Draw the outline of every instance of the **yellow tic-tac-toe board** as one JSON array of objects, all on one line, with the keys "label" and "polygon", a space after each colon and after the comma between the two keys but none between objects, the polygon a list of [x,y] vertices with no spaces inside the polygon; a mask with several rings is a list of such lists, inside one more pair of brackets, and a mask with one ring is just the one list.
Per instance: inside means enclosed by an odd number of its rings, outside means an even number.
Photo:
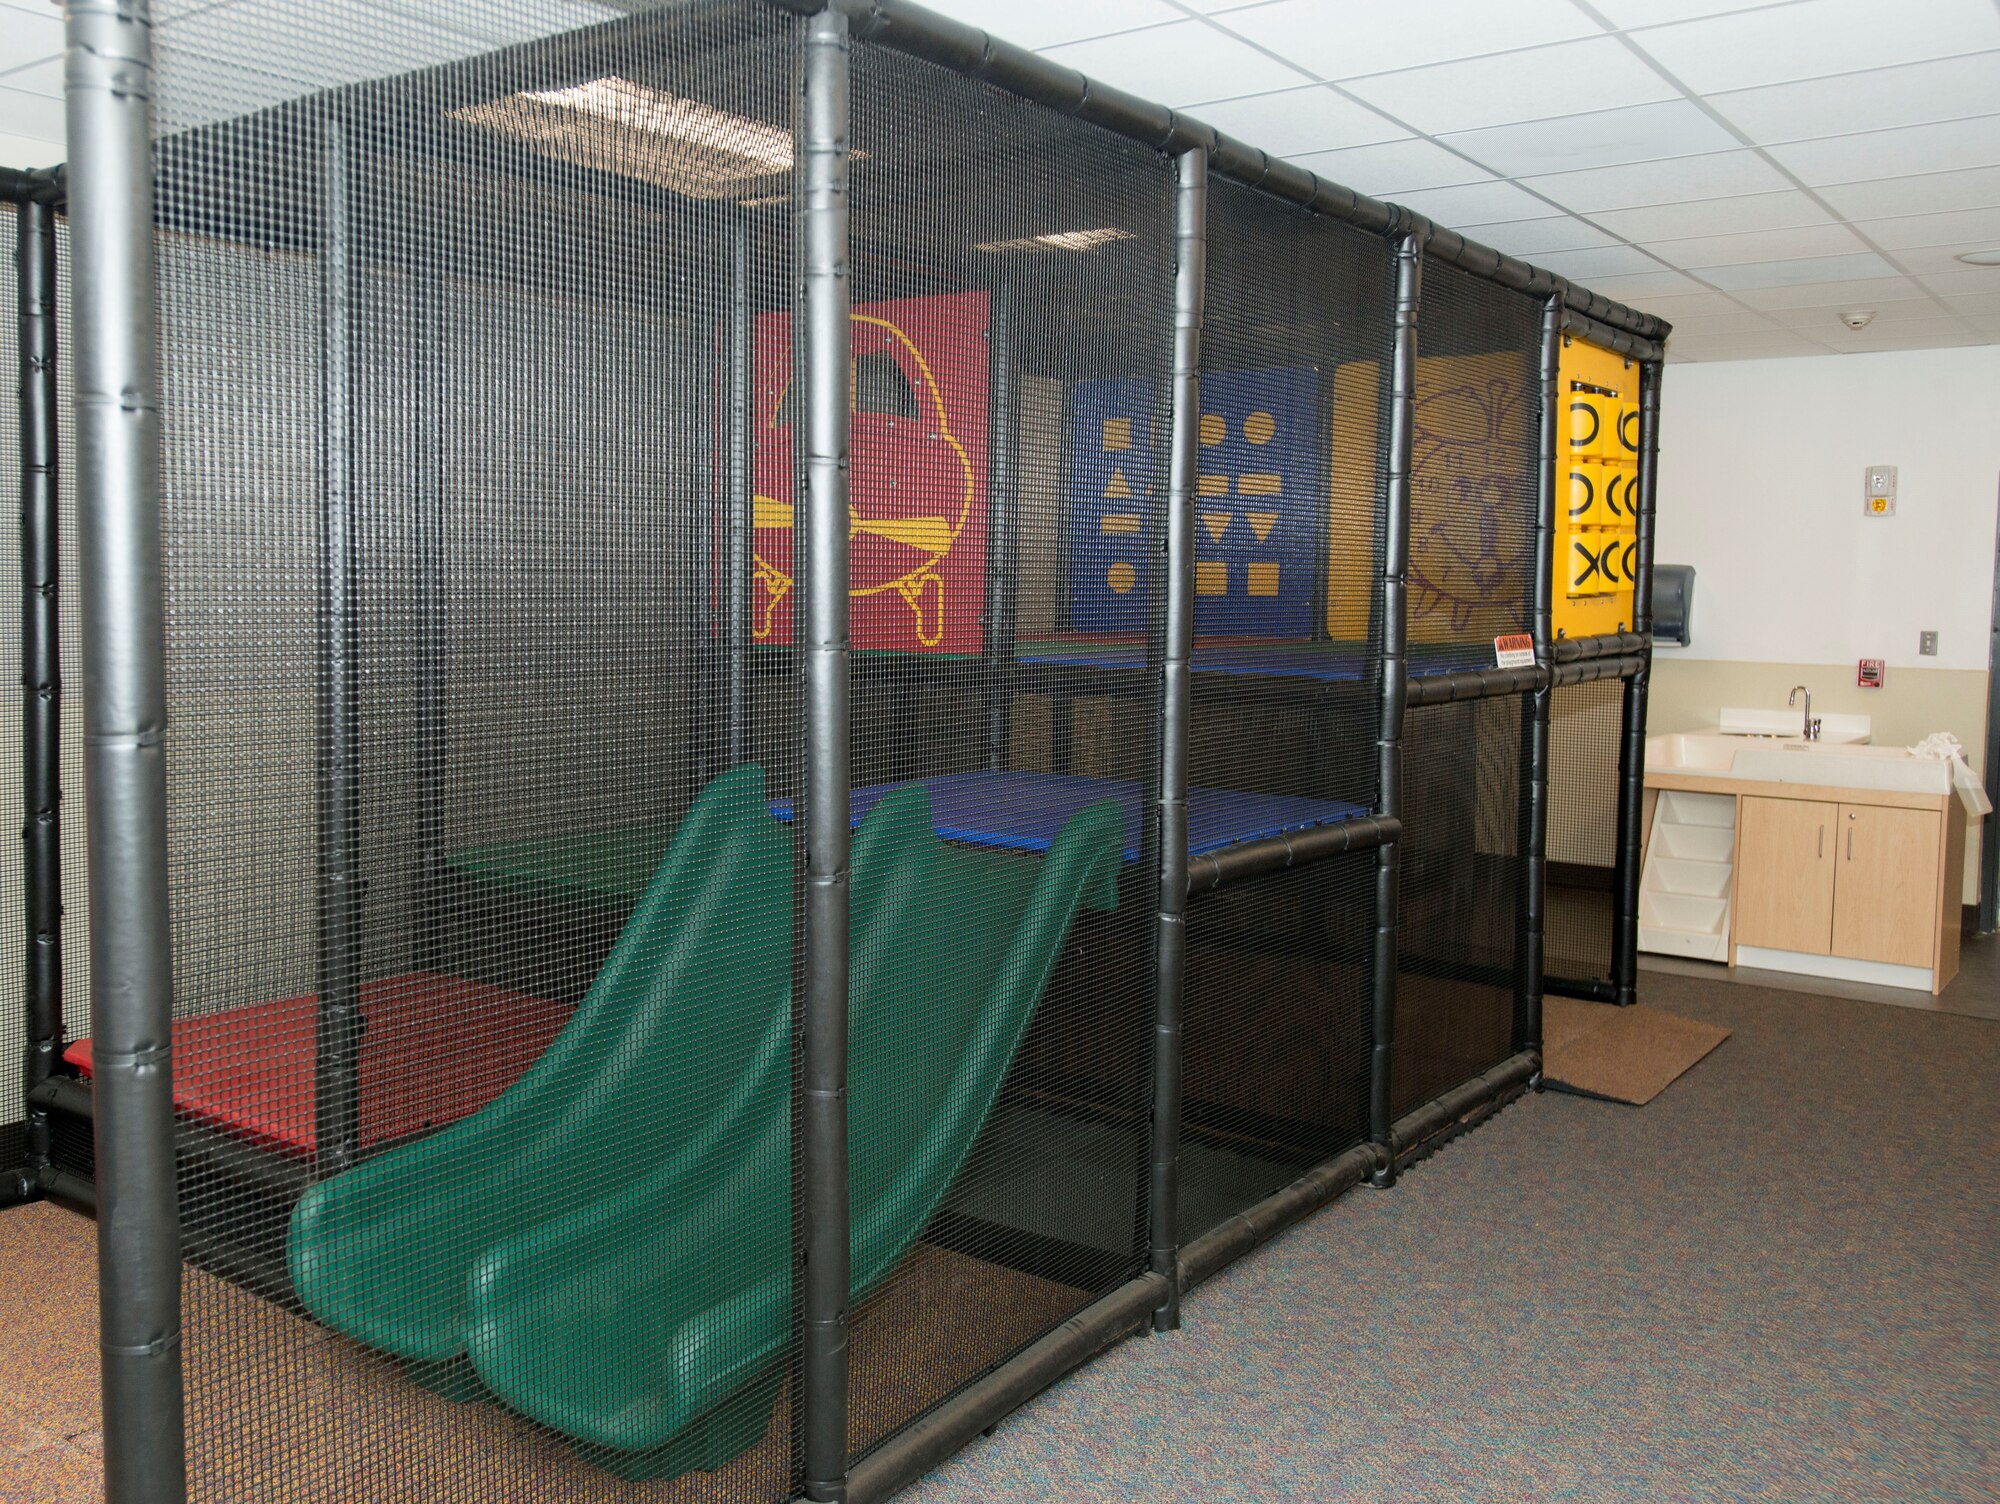
[{"label": "yellow tic-tac-toe board", "polygon": [[1557,637],[1582,637],[1628,630],[1633,622],[1633,573],[1637,560],[1638,363],[1578,339],[1566,337],[1559,367],[1560,445],[1557,483],[1553,607],[1553,624]]}]

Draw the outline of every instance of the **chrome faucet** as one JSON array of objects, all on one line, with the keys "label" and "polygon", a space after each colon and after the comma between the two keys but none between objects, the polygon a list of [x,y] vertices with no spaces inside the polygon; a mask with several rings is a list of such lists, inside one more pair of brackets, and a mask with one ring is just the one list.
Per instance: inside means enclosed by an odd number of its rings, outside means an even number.
[{"label": "chrome faucet", "polygon": [[1820,740],[1821,720],[1812,715],[1811,710],[1812,697],[1810,687],[1800,684],[1793,687],[1788,698],[1788,706],[1797,706],[1799,694],[1804,693],[1805,697],[1803,728],[1803,738],[1809,741]]}]

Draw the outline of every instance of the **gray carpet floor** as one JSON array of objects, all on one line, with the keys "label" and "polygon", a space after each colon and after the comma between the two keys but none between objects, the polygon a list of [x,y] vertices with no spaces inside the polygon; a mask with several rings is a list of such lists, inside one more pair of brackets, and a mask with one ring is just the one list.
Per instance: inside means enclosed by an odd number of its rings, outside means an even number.
[{"label": "gray carpet floor", "polygon": [[1357,1191],[1192,1294],[1183,1332],[1129,1341],[1039,1399],[906,1495],[922,1504],[1009,1500],[1996,1500],[2000,1483],[2000,1022],[1648,972],[1644,1001],[1731,1027],[1732,1039],[1645,1109],[1550,1093],[1524,1100],[1383,1192]]}]

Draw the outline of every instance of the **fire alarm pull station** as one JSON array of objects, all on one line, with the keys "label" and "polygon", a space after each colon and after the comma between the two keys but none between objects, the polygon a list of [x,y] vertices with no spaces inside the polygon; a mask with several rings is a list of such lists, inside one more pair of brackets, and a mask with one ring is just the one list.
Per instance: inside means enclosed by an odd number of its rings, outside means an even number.
[{"label": "fire alarm pull station", "polygon": [[1859,687],[1878,689],[1884,686],[1885,678],[1885,659],[1861,659],[1858,666],[1857,683]]}]

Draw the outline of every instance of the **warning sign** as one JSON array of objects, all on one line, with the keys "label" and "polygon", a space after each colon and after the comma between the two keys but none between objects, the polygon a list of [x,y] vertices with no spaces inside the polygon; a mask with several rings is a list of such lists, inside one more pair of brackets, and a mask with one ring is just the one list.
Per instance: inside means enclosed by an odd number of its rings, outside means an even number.
[{"label": "warning sign", "polygon": [[1534,667],[1535,662],[1534,642],[1530,634],[1505,634],[1494,638],[1496,665],[1502,669]]}]

